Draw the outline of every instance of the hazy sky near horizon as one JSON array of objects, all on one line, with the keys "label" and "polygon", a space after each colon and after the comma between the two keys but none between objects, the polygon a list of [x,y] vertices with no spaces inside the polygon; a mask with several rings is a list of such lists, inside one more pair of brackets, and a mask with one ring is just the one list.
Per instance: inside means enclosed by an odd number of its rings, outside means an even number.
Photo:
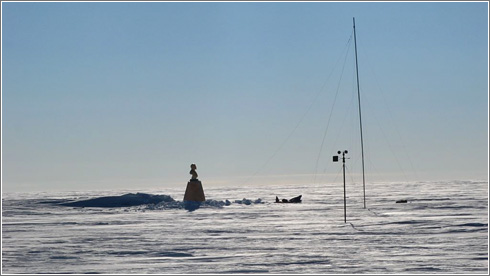
[{"label": "hazy sky near horizon", "polygon": [[356,24],[367,177],[368,181],[440,180],[451,179],[488,179],[488,2],[406,3],[290,2],[252,3],[180,3],[160,2],[70,3],[2,2],[2,186],[4,191],[115,189],[184,186],[189,178],[189,165],[196,162],[203,185],[230,185],[301,183],[339,181],[340,164],[330,160],[337,150],[349,150],[348,171],[352,181],[359,181],[360,155],[352,18],[356,18]]}]

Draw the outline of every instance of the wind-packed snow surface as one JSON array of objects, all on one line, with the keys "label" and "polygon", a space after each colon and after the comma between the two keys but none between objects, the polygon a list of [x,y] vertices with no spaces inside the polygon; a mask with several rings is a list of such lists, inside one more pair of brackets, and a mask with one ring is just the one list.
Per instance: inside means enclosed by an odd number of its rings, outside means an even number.
[{"label": "wind-packed snow surface", "polygon": [[[306,185],[228,188],[204,187],[207,201],[200,205],[188,206],[182,200],[185,188],[139,191],[3,194],[2,219],[2,273],[95,273],[116,274],[269,273],[328,274],[348,273],[371,274],[382,273],[441,274],[488,274],[488,181],[446,181],[441,182],[393,183],[367,183],[367,208],[363,209],[362,186],[358,184],[347,184],[347,223],[344,223],[343,188],[342,183]],[[291,198],[302,194],[303,203],[289,204],[274,203],[276,198]],[[407,203],[395,203],[405,199]]]}]

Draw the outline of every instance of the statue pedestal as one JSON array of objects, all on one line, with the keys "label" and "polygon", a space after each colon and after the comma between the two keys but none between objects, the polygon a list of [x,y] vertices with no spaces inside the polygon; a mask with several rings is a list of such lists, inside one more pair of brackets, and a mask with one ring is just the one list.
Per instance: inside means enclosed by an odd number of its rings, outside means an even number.
[{"label": "statue pedestal", "polygon": [[184,201],[194,201],[201,202],[205,201],[205,197],[203,189],[202,184],[199,180],[192,180],[187,183],[187,186],[184,197]]}]

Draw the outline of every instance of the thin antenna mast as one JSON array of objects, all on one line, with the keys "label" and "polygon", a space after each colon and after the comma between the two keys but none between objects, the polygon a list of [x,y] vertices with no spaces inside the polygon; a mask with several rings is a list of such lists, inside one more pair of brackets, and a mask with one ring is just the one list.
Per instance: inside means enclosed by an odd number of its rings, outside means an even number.
[{"label": "thin antenna mast", "polygon": [[362,121],[361,110],[361,104],[359,82],[358,63],[357,50],[356,35],[355,22],[355,18],[353,18],[354,41],[355,47],[356,70],[357,80],[358,102],[360,129],[361,146],[362,166],[363,187],[364,205],[364,210],[366,207],[365,184],[365,173],[364,156],[363,135]]}]

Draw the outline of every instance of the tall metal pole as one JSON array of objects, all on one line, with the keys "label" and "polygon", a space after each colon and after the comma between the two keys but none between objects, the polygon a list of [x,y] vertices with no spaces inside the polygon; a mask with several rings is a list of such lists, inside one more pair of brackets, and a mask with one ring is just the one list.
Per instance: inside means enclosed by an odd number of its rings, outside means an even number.
[{"label": "tall metal pole", "polygon": [[343,168],[343,176],[344,194],[344,223],[346,223],[346,189],[345,172],[345,155],[346,151],[345,150],[342,154]]},{"label": "tall metal pole", "polygon": [[355,22],[355,18],[353,18],[354,41],[355,47],[356,70],[357,79],[358,101],[359,118],[360,126],[361,149],[362,163],[362,168],[363,188],[364,204],[364,208],[366,208],[365,184],[365,173],[364,156],[363,135],[361,108],[360,89],[359,80],[358,65],[357,48],[356,37]]}]

